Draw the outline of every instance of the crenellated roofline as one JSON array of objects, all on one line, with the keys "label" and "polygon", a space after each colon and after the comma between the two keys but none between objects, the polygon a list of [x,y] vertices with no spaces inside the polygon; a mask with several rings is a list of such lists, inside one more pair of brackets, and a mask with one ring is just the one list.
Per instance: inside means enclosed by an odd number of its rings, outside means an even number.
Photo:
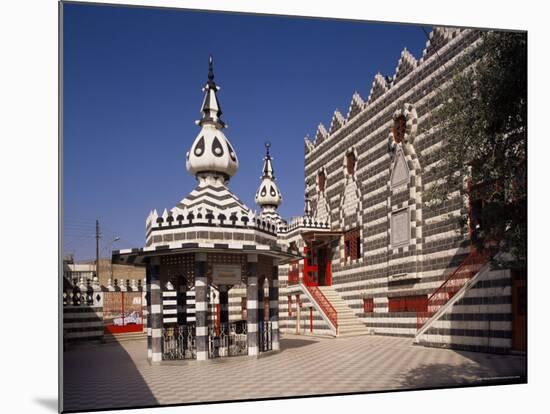
[{"label": "crenellated roofline", "polygon": [[305,157],[311,156],[318,148],[331,139],[333,135],[337,135],[342,128],[347,125],[361,113],[365,111],[393,88],[398,87],[402,80],[411,76],[423,67],[428,61],[437,56],[439,50],[445,46],[460,34],[469,32],[472,30],[441,27],[435,27],[430,34],[421,58],[417,60],[405,47],[402,51],[393,76],[384,76],[379,72],[374,76],[368,98],[365,101],[356,90],[354,93],[345,119],[338,109],[333,114],[328,132],[322,122],[318,126],[313,140],[307,134],[304,140]]}]

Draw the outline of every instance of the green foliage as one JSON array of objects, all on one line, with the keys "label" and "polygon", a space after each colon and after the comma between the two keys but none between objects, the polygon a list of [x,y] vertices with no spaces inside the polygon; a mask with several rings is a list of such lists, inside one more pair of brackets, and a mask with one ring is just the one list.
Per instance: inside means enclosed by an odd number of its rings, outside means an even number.
[{"label": "green foliage", "polygon": [[480,246],[491,247],[509,251],[520,261],[526,260],[527,218],[526,209],[527,167],[527,35],[522,33],[487,32],[482,35],[482,44],[463,60],[450,86],[440,91],[436,99],[442,103],[433,114],[434,133],[442,135],[443,141],[441,153],[442,162],[437,169],[443,180],[425,193],[425,200],[434,203],[443,202],[448,196],[449,188],[462,188],[471,205],[481,205],[480,198],[483,205],[474,224],[481,224],[474,241]]}]

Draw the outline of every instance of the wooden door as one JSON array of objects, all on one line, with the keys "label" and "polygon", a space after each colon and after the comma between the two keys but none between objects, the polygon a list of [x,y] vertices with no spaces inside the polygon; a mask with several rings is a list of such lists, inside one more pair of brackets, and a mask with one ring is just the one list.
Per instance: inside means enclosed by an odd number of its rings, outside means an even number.
[{"label": "wooden door", "polygon": [[318,286],[331,286],[332,282],[331,267],[331,252],[330,248],[323,247],[318,250],[318,260],[317,264],[318,270]]}]

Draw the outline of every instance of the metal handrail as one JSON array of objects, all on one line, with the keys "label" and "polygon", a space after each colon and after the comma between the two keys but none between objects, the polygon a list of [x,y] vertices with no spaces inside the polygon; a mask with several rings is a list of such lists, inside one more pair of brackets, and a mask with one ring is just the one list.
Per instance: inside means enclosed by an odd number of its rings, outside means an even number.
[{"label": "metal handrail", "polygon": [[306,286],[306,287],[323,312],[333,325],[336,331],[337,336],[338,334],[338,326],[337,311],[317,286]]},{"label": "metal handrail", "polygon": [[460,264],[428,298],[426,311],[421,311],[417,312],[417,331],[454,296],[458,290],[460,290],[482,267],[489,256],[485,253],[480,252],[473,250]]}]

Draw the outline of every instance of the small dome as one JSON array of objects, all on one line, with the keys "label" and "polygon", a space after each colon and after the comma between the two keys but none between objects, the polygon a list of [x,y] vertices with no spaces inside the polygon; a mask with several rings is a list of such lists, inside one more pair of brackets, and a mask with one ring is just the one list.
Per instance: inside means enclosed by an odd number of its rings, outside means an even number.
[{"label": "small dome", "polygon": [[278,207],[282,202],[282,196],[275,182],[269,177],[264,177],[256,193],[255,202],[260,206],[273,206]]},{"label": "small dome", "polygon": [[237,172],[239,165],[236,153],[222,130],[217,128],[212,124],[204,124],[192,145],[186,157],[186,167],[190,174],[196,175],[202,172],[219,173],[231,178]]},{"label": "small dome", "polygon": [[275,182],[275,178],[273,168],[272,159],[269,152],[270,145],[269,141],[265,143],[266,150],[266,154],[264,158],[264,163],[262,171],[263,172],[261,183],[256,193],[255,201],[263,210],[267,207],[272,207],[277,208],[282,202],[282,195]]}]

